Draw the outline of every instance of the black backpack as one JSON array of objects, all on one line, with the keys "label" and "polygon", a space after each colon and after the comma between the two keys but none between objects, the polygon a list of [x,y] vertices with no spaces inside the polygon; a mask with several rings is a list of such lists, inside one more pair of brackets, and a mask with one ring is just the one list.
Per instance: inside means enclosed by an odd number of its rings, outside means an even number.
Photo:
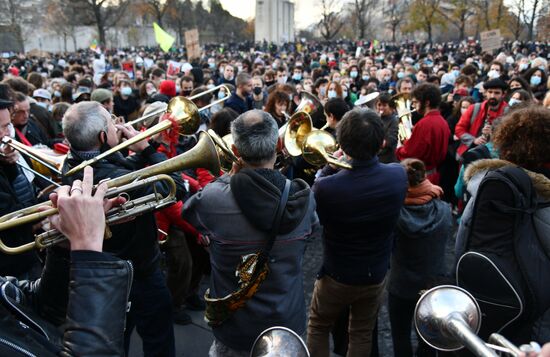
[{"label": "black backpack", "polygon": [[457,285],[466,289],[476,298],[482,311],[483,317],[480,337],[486,339],[493,332],[501,333],[516,343],[520,344],[535,340],[543,344],[547,331],[535,331],[544,319],[547,326],[550,322],[550,257],[542,240],[550,237],[538,237],[533,218],[535,211],[543,207],[537,203],[537,195],[530,178],[523,169],[512,166],[506,166],[497,170],[488,172],[481,182],[475,197],[471,220],[466,230],[466,243],[459,255],[456,271]]}]

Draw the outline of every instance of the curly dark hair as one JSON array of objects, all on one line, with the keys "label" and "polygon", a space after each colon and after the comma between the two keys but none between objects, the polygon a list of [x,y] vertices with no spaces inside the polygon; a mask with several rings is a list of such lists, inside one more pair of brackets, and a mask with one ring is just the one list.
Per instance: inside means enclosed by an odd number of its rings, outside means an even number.
[{"label": "curly dark hair", "polygon": [[422,83],[413,89],[411,96],[417,100],[422,104],[422,108],[426,106],[426,102],[429,102],[429,108],[435,109],[439,107],[441,100],[441,92],[438,86],[430,83]]},{"label": "curly dark hair", "polygon": [[501,125],[497,128],[493,139],[495,146],[499,151],[500,158],[507,160],[527,169],[534,170],[550,162],[550,150],[548,150],[548,137],[550,137],[550,109],[539,106],[531,106],[512,111],[503,117]]}]

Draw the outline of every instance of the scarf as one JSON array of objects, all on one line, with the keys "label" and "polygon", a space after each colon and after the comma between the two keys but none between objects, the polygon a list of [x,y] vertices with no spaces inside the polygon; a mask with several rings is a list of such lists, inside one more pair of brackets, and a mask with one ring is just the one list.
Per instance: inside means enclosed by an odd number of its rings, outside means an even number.
[{"label": "scarf", "polygon": [[432,199],[441,197],[443,194],[443,189],[440,187],[431,183],[428,179],[426,179],[418,185],[413,187],[408,187],[407,194],[405,200],[405,205],[422,205],[427,203],[431,201]]}]

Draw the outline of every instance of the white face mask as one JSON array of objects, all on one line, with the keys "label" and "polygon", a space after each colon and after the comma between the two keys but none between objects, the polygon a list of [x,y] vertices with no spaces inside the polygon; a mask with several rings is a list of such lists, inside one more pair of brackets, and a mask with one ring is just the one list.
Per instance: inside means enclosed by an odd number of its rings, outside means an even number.
[{"label": "white face mask", "polygon": [[488,77],[492,79],[500,77],[500,73],[499,72],[495,70],[492,70],[488,72]]},{"label": "white face mask", "polygon": [[287,82],[288,78],[287,76],[282,76],[284,77],[279,77],[277,80],[279,84],[285,84]]}]

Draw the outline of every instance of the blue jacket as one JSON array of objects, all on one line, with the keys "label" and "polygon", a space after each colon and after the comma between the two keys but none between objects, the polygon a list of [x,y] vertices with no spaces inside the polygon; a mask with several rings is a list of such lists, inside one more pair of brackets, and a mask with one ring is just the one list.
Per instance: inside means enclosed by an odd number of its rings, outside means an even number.
[{"label": "blue jacket", "polygon": [[353,160],[353,170],[342,170],[333,175],[319,178],[313,186],[319,218],[324,231],[324,258],[321,275],[325,274],[342,283],[352,285],[373,285],[382,282],[388,270],[393,238],[393,233],[407,190],[407,178],[404,168],[398,164],[381,164],[376,157],[367,161]]},{"label": "blue jacket", "polygon": [[235,93],[233,93],[230,98],[225,101],[225,107],[228,107],[234,110],[239,114],[241,114],[252,109],[254,109],[254,104],[252,98],[248,95],[244,101],[240,96],[239,96]]}]

